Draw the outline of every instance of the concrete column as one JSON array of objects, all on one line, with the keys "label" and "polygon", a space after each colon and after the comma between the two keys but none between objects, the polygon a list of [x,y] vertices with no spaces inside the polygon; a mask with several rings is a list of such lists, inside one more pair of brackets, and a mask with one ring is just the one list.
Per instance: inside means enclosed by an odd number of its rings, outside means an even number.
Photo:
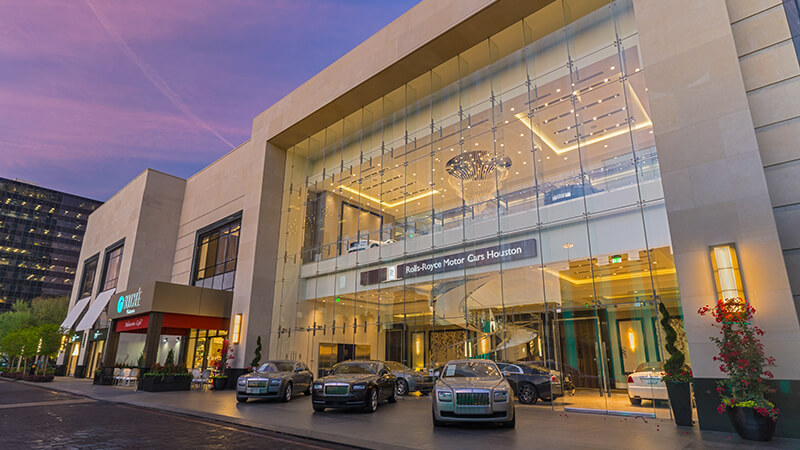
[{"label": "concrete column", "polygon": [[156,362],[157,355],[163,320],[163,313],[157,312],[150,312],[149,321],[144,348],[143,353],[143,368],[151,368]]},{"label": "concrete column", "polygon": [[[767,332],[762,340],[768,353],[776,358],[778,366],[772,370],[779,380],[800,380],[800,331],[779,241],[725,0],[634,0],[636,19],[667,211],[691,360],[695,376],[701,428],[728,429],[727,419],[712,411],[717,402],[713,380],[724,377],[712,357],[718,352],[708,338],[715,333],[710,320],[696,314],[699,307],[713,304],[717,301],[708,246],[733,242],[738,250],[746,297],[757,310],[755,323]],[[796,391],[784,394],[797,400]]]}]

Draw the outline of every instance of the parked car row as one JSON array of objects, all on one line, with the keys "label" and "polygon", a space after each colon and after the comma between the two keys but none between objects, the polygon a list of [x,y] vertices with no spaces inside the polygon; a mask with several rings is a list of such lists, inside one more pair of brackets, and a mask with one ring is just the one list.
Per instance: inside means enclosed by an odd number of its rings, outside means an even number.
[{"label": "parked car row", "polygon": [[361,409],[367,412],[375,412],[381,402],[395,403],[398,397],[415,391],[425,395],[432,394],[432,419],[435,427],[450,422],[496,422],[508,427],[515,427],[514,402],[516,396],[522,404],[535,404],[539,399],[551,400],[574,388],[569,377],[535,362],[495,362],[488,360],[455,360],[435,369],[430,377],[397,362],[358,360],[338,363],[324,376],[316,380],[306,364],[300,361],[278,360],[264,363],[252,372],[238,377],[236,393],[237,401],[244,402],[252,398],[272,398],[287,402],[296,394],[303,393],[312,397],[313,411],[321,412],[327,409]]}]

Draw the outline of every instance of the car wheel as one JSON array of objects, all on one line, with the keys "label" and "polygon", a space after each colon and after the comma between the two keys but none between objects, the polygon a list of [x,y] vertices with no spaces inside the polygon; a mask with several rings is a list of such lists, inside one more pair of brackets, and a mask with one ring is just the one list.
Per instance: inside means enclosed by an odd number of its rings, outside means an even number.
[{"label": "car wheel", "polygon": [[293,386],[291,382],[288,382],[286,386],[284,396],[282,399],[283,402],[289,402],[292,398],[293,390]]},{"label": "car wheel", "polygon": [[321,405],[312,405],[314,411],[317,412],[324,412],[325,410],[325,406]]},{"label": "car wheel", "polygon": [[248,399],[247,400],[247,397],[238,396],[238,395],[236,396],[237,402],[242,403],[246,403]]},{"label": "car wheel", "polygon": [[516,415],[514,415],[512,419],[510,421],[502,423],[503,428],[507,428],[514,429],[515,427],[516,419]]},{"label": "car wheel", "polygon": [[397,396],[399,388],[395,388],[387,399],[388,402],[391,403],[396,403],[397,401]]},{"label": "car wheel", "polygon": [[409,392],[409,388],[408,383],[405,379],[399,378],[398,377],[396,384],[396,394],[399,396],[404,396],[408,394]]},{"label": "car wheel", "polygon": [[638,406],[642,404],[642,400],[641,398],[637,398],[629,397],[630,402],[633,406],[634,405]]},{"label": "car wheel", "polygon": [[521,386],[518,393],[518,397],[521,403],[531,405],[536,404],[539,398],[539,393],[535,386],[529,383],[526,383]]},{"label": "car wheel", "polygon": [[365,411],[370,413],[374,413],[377,409],[378,403],[378,394],[377,389],[372,389],[370,396],[365,407]]},{"label": "car wheel", "polygon": [[308,388],[302,393],[307,396],[310,395],[311,395],[311,384],[309,384]]}]

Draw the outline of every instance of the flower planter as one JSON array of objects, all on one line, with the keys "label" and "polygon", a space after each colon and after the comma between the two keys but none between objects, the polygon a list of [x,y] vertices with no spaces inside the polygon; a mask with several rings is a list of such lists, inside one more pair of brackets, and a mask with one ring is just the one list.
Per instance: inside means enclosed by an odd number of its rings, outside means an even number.
[{"label": "flower planter", "polygon": [[689,382],[684,382],[668,381],[665,382],[668,393],[669,400],[673,415],[676,425],[683,426],[693,426],[692,412],[692,402],[690,384]]},{"label": "flower planter", "polygon": [[226,377],[219,377],[217,378],[212,378],[212,383],[214,391],[215,390],[224,390],[226,386],[228,378]]},{"label": "flower planter", "polygon": [[776,421],[757,413],[753,408],[745,407],[733,407],[727,406],[726,409],[731,423],[738,435],[744,439],[756,441],[770,441],[776,429]]},{"label": "flower planter", "polygon": [[192,377],[191,375],[183,376],[175,376],[145,375],[141,381],[141,390],[151,392],[181,391],[185,390],[186,391],[190,390]]}]

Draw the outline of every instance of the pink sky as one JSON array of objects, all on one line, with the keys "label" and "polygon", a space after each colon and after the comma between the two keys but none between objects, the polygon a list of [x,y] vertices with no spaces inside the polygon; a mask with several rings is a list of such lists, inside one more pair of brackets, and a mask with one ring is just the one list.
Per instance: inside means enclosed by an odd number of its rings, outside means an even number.
[{"label": "pink sky", "polygon": [[186,178],[250,137],[252,118],[414,5],[416,0],[371,1],[367,0],[168,0],[126,1],[94,0],[4,0],[0,8],[0,177],[24,179],[55,189],[104,201],[147,167]]}]

